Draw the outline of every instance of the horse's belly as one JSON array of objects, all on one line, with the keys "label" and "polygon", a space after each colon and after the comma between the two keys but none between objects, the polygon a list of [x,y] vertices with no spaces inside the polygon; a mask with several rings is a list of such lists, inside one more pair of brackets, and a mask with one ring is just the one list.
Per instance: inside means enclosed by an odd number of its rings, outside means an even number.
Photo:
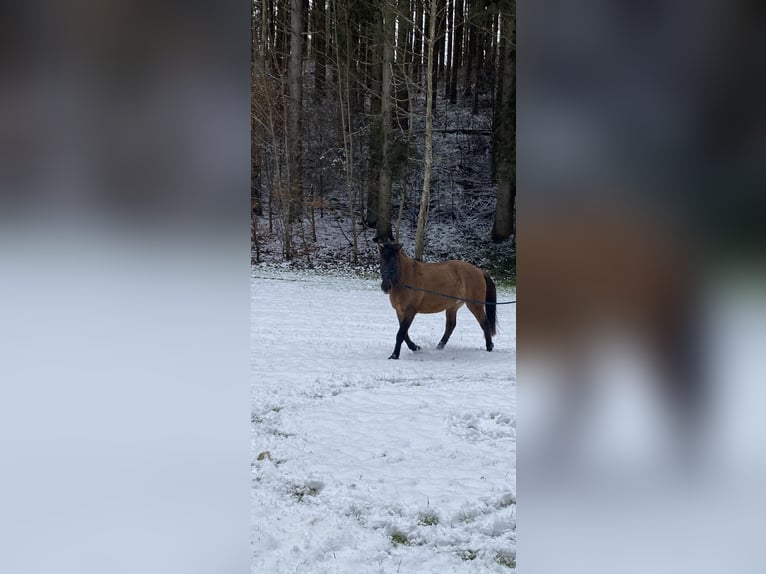
[{"label": "horse's belly", "polygon": [[446,310],[451,307],[460,307],[464,303],[449,302],[451,303],[437,303],[425,304],[421,306],[418,312],[424,314],[433,314],[442,312]]}]

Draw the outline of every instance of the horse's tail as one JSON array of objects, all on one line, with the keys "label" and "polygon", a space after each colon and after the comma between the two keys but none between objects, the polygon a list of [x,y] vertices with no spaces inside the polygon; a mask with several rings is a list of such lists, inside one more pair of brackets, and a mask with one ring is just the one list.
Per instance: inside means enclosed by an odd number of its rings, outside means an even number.
[{"label": "horse's tail", "polygon": [[489,328],[491,335],[496,335],[497,319],[497,309],[496,300],[497,302],[496,288],[495,284],[488,272],[484,272],[486,287],[485,309]]}]

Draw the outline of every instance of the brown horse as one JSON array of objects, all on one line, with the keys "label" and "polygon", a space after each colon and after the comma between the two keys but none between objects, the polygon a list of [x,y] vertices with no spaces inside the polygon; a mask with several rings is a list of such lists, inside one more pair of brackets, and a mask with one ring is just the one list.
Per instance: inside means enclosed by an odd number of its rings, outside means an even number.
[{"label": "brown horse", "polygon": [[476,318],[484,333],[487,351],[493,351],[492,337],[496,332],[496,287],[489,274],[464,261],[450,261],[442,263],[422,263],[407,256],[398,243],[384,243],[377,246],[381,259],[381,287],[384,293],[389,294],[392,307],[396,310],[399,323],[395,347],[389,359],[398,359],[403,341],[413,352],[421,349],[409,339],[408,330],[417,313],[435,313],[446,311],[446,330],[436,348],[443,349],[455,328],[457,311],[464,303]]}]

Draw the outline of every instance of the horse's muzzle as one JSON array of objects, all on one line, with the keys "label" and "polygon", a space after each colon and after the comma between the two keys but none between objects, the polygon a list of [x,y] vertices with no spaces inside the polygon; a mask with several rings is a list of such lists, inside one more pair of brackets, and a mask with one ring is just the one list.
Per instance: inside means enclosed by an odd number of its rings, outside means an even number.
[{"label": "horse's muzzle", "polygon": [[382,291],[386,294],[390,294],[391,291],[393,287],[393,282],[389,279],[384,279],[381,284],[381,287]]}]

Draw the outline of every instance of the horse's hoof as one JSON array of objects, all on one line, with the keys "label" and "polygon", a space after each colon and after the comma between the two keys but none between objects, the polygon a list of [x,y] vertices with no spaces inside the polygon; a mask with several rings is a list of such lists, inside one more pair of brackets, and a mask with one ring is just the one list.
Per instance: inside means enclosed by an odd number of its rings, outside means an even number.
[{"label": "horse's hoof", "polygon": [[399,357],[393,354],[390,357],[389,355],[389,359],[399,359]]},{"label": "horse's hoof", "polygon": [[440,343],[439,343],[436,348],[438,350],[443,350],[445,346],[444,344]]},{"label": "horse's hoof", "polygon": [[487,351],[490,352],[493,350],[494,346],[493,344],[489,344],[488,346],[487,344]]},{"label": "horse's hoof", "polygon": [[413,350],[412,348],[413,352],[420,351],[421,349],[421,347],[416,345],[415,346]]}]

